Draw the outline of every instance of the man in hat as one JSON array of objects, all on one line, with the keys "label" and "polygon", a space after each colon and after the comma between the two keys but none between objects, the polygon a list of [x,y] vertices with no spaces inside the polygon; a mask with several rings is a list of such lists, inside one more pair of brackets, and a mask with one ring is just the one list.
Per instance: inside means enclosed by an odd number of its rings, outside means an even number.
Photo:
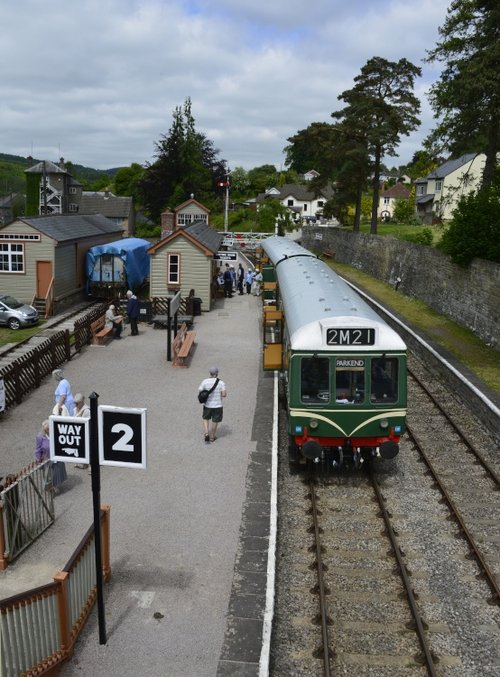
[{"label": "man in hat", "polygon": [[205,390],[211,391],[203,407],[202,417],[204,430],[204,439],[206,443],[216,441],[216,432],[218,424],[222,421],[223,413],[222,398],[226,397],[226,386],[224,382],[218,378],[218,367],[211,367],[209,371],[210,377],[203,380],[199,387],[198,391]]}]

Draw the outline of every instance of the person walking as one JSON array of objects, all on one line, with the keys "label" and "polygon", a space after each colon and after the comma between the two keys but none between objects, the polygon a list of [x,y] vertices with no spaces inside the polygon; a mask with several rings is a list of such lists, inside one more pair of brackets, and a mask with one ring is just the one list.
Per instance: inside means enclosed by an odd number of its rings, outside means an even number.
[{"label": "person walking", "polygon": [[212,390],[203,406],[202,418],[204,431],[204,439],[206,443],[211,442],[215,442],[217,427],[222,420],[223,416],[223,411],[222,398],[226,398],[226,386],[224,382],[218,378],[219,371],[217,367],[210,367],[209,372],[210,376],[202,381],[198,389],[198,393],[204,390]]},{"label": "person walking", "polygon": [[[74,416],[89,419],[91,414],[89,405],[85,402],[85,398],[82,393],[77,393],[74,397],[75,407]],[[90,465],[86,464],[76,464],[75,467],[79,469],[88,469]]]},{"label": "person walking", "polygon": [[69,416],[73,416],[74,412],[74,400],[69,382],[65,377],[62,369],[59,368],[52,371],[52,375],[58,384],[54,394],[55,406],[53,412],[54,415],[65,415],[64,408],[66,409]]},{"label": "person walking", "polygon": [[115,305],[111,304],[105,314],[105,328],[114,330],[114,339],[120,339],[122,331],[123,323],[123,315],[115,315]]},{"label": "person walking", "polygon": [[137,322],[139,317],[139,302],[137,298],[130,289],[126,292],[127,300],[127,314],[130,322],[131,330],[131,336],[135,336],[139,334]]}]

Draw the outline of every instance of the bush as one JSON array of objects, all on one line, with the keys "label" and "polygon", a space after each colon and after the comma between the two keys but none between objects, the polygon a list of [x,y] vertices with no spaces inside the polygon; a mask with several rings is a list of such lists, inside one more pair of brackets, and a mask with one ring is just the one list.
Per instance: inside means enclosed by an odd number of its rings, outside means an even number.
[{"label": "bush", "polygon": [[500,264],[500,184],[498,183],[488,188],[468,195],[461,199],[448,229],[443,235],[440,246],[444,253],[448,254],[453,262],[466,267],[475,257],[486,259]]},{"label": "bush", "polygon": [[433,242],[433,231],[429,228],[423,228],[418,230],[414,233],[402,235],[401,238],[402,239],[422,245],[432,246]]}]

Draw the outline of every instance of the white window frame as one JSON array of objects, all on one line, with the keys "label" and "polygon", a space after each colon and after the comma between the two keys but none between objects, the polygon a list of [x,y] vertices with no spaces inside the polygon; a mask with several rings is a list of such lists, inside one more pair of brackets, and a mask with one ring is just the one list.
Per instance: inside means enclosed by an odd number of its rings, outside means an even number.
[{"label": "white window frame", "polygon": [[[167,255],[167,286],[174,285],[181,285],[181,257],[180,253],[168,252]],[[174,258],[176,259],[177,270],[176,274],[171,268],[171,263]]]},{"label": "white window frame", "polygon": [[442,180],[436,180],[435,183],[435,192],[440,192],[442,189]]},{"label": "white window frame", "polygon": [[[0,273],[19,274],[25,274],[25,253],[24,244],[17,242],[0,242]],[[13,259],[17,257],[17,268],[20,264],[20,269],[13,269]],[[4,257],[6,257],[7,268],[3,268],[4,262]]]}]

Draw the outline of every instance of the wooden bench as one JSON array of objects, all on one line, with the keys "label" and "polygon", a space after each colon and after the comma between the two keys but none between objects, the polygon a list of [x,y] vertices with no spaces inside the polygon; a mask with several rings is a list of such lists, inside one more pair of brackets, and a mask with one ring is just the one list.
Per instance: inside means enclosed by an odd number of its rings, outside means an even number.
[{"label": "wooden bench", "polygon": [[187,326],[184,322],[173,342],[173,348],[174,358],[172,363],[174,367],[187,367],[186,360],[188,357],[195,342],[196,332],[194,331],[188,331]]},{"label": "wooden bench", "polygon": [[91,323],[92,345],[102,346],[106,343],[108,339],[112,337],[113,328],[105,328],[105,315],[101,315],[98,319]]},{"label": "wooden bench", "polygon": [[334,259],[335,257],[335,251],[334,251],[330,249],[326,249],[322,251],[322,255],[328,258],[330,258]]}]

